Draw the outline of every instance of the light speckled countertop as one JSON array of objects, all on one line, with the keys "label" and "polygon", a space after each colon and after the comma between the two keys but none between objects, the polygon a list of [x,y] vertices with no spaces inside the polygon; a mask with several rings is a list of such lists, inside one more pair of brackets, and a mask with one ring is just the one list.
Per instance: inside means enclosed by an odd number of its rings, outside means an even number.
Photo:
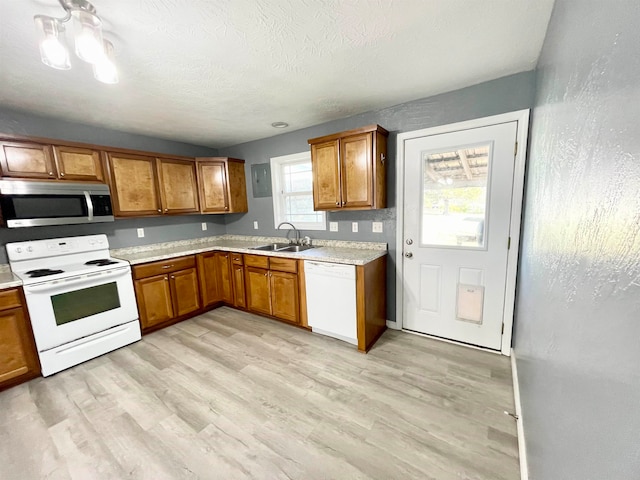
[{"label": "light speckled countertop", "polygon": [[[220,236],[170,242],[109,250],[112,256],[127,261],[132,265],[206,252],[216,250],[271,256],[284,257],[356,265],[363,265],[387,254],[387,243],[339,241],[331,240],[316,240],[312,242],[315,248],[300,252],[276,252],[255,250],[251,248],[272,243],[285,243],[287,239],[280,237],[265,237],[226,235]],[[12,273],[9,265],[0,263],[0,289],[22,286],[22,281]]]},{"label": "light speckled countertop", "polygon": [[294,258],[327,262],[357,265],[363,265],[387,254],[387,243],[333,241],[329,240],[316,240],[312,242],[315,248],[299,252],[279,252],[255,250],[251,248],[276,242],[285,243],[286,239],[279,237],[256,237],[223,235],[215,237],[173,242],[110,250],[113,257],[129,261],[132,265],[189,255],[215,250],[271,256]]},{"label": "light speckled countertop", "polygon": [[0,264],[0,289],[4,289],[13,287],[17,287],[22,285],[22,281],[12,273],[8,264]]}]

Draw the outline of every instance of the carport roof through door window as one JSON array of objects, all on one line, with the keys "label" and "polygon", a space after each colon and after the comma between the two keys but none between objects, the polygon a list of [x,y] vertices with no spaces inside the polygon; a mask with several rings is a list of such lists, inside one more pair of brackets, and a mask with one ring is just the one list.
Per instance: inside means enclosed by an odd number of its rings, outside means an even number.
[{"label": "carport roof through door window", "polygon": [[487,204],[492,145],[491,143],[438,152],[423,152],[422,159],[423,197],[420,236],[422,246],[486,249],[487,213]]}]

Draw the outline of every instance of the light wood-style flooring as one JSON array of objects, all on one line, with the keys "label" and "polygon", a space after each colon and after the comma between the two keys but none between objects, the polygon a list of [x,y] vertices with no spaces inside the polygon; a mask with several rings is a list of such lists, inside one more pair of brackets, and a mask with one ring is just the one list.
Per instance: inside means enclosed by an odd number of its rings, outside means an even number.
[{"label": "light wood-style flooring", "polygon": [[0,476],[1,480],[62,479],[386,479],[461,479],[514,480],[519,478],[515,421],[502,411],[514,411],[509,359],[397,331],[387,331],[367,356],[348,344],[230,308],[221,308],[144,337],[142,341],[48,378],[40,378],[0,393]]}]

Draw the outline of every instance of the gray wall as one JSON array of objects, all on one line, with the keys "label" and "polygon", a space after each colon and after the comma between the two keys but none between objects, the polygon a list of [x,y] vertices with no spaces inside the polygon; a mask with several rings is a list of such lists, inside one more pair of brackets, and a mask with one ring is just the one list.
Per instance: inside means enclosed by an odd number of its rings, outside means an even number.
[{"label": "gray wall", "polygon": [[640,4],[636,1],[587,1],[557,0],[538,67],[536,104],[533,117],[516,319],[515,349],[519,375],[530,472],[532,480],[628,480],[640,478],[640,252],[640,57],[637,50],[640,45]]},{"label": "gray wall", "polygon": [[[163,217],[117,220],[113,223],[73,226],[42,227],[13,229],[0,228],[0,263],[7,263],[5,245],[10,242],[37,239],[104,233],[108,235],[111,248],[146,244],[224,234],[226,229],[224,216],[218,215],[189,215],[174,217]],[[189,156],[209,156],[218,154],[216,150],[206,147],[198,146],[100,128],[32,115],[0,108],[0,133],[44,137],[162,153]],[[145,228],[145,238],[138,238],[136,229],[140,227]],[[207,222],[207,231],[202,231],[201,222]]]},{"label": "gray wall", "polygon": [[[388,209],[359,212],[337,212],[328,214],[328,221],[338,221],[339,232],[321,231],[305,232],[313,238],[334,238],[346,240],[387,242],[390,252],[387,277],[388,319],[395,320],[395,265],[397,256],[396,247],[396,201],[395,197],[396,137],[398,133],[529,108],[533,105],[535,77],[533,71],[506,77],[463,89],[331,122],[260,140],[222,149],[219,154],[245,159],[247,178],[250,178],[250,164],[269,163],[269,158],[309,150],[308,139],[376,123],[390,131],[388,146],[388,174],[387,189]],[[261,235],[278,235],[274,227],[272,197],[253,198],[250,184],[248,188],[249,213],[244,215],[228,215],[227,220],[227,232],[234,234]],[[372,221],[383,221],[383,233],[372,233]],[[359,233],[351,233],[351,224],[354,220],[359,222]],[[253,220],[259,220],[259,230],[253,230]]]}]

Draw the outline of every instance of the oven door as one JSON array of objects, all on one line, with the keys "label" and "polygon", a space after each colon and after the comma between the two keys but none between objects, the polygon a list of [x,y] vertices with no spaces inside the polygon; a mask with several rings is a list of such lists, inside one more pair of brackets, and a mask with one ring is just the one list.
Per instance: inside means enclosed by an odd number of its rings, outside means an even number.
[{"label": "oven door", "polygon": [[111,269],[65,279],[23,286],[36,342],[39,351],[44,351],[134,320],[138,320],[138,314],[130,268]]}]

